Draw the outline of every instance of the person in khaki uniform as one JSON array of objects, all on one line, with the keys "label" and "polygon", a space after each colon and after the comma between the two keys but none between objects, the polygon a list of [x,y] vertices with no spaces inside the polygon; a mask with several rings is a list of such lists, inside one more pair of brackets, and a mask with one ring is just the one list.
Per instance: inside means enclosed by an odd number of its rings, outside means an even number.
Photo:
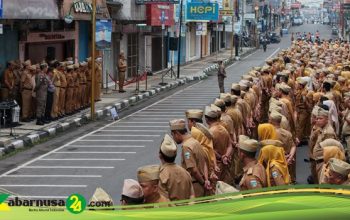
[{"label": "person in khaki uniform", "polygon": [[277,139],[276,130],[272,124],[266,123],[258,125],[258,134],[260,142],[262,148],[260,151],[258,159],[259,163],[265,167],[267,178],[267,182],[269,187],[271,186],[286,185],[290,183],[290,178],[287,161],[285,156],[285,152],[283,147],[283,143]]},{"label": "person in khaki uniform", "polygon": [[[136,205],[143,204],[144,199],[144,195],[142,189],[140,185],[136,180],[130,179],[125,179],[123,185],[121,196],[121,205],[125,206],[130,205]],[[123,210],[127,209],[128,208],[123,208]]]},{"label": "person in khaki uniform", "polygon": [[166,134],[161,144],[159,152],[159,157],[161,162],[159,178],[159,185],[160,193],[171,201],[190,199],[195,197],[193,188],[191,175],[183,168],[175,163],[175,159],[177,154],[177,148],[176,144],[172,138],[167,134]]},{"label": "person in khaki uniform", "polygon": [[59,98],[59,112],[58,110],[59,117],[64,117],[65,115],[66,97],[67,84],[66,73],[66,69],[65,71],[66,66],[64,65],[63,65],[59,67],[58,72],[60,76],[60,82],[61,82]]},{"label": "person in khaki uniform", "polygon": [[86,71],[88,71],[87,67],[87,63],[85,62],[81,63],[80,64],[80,71],[81,75],[80,80],[81,78],[80,82],[81,96],[80,102],[82,107],[83,108],[87,107],[86,98],[86,86],[87,82],[86,75]]},{"label": "person in khaki uniform", "polygon": [[203,124],[203,111],[199,109],[190,109],[185,112],[188,124],[188,127],[191,133],[191,136],[199,142],[202,146],[207,156],[208,160],[208,169],[210,175],[215,170],[216,166],[216,160],[215,153],[213,147],[213,143],[212,136],[209,130]]},{"label": "person in khaki uniform", "polygon": [[69,115],[73,113],[73,109],[74,101],[73,103],[74,97],[74,85],[73,74],[72,74],[74,70],[74,66],[72,65],[71,65],[67,66],[66,80],[67,82],[66,98],[65,113]]},{"label": "person in khaki uniform", "polygon": [[96,64],[95,81],[95,101],[101,101],[101,93],[102,77],[102,58],[97,58],[96,60]]},{"label": "person in khaki uniform", "polygon": [[122,88],[124,87],[125,77],[126,77],[125,75],[127,68],[127,62],[123,51],[122,50],[119,56],[118,66],[118,70],[119,74],[118,73],[119,79],[119,92],[122,93],[127,92]]},{"label": "person in khaki uniform", "polygon": [[22,72],[21,65],[20,61],[16,61],[15,64],[16,64],[14,69],[13,71],[15,79],[15,83],[13,91],[14,95],[13,93],[14,98],[16,101],[20,106],[22,105],[21,101],[20,88],[21,76]]},{"label": "person in khaki uniform", "polygon": [[87,57],[88,65],[88,71],[84,72],[86,73],[87,84],[86,89],[86,97],[85,102],[88,104],[86,105],[90,105],[91,99],[91,88],[92,84],[91,86],[92,80],[92,68],[91,57],[89,57],[88,59]]},{"label": "person in khaki uniform", "polygon": [[206,106],[204,114],[205,116],[206,122],[213,137],[213,145],[216,157],[217,165],[221,171],[217,174],[219,180],[231,184],[233,183],[233,178],[230,172],[230,165],[232,153],[232,144],[231,140],[230,135],[226,129],[221,125],[219,121],[221,109],[213,105],[211,106]]},{"label": "person in khaki uniform", "polygon": [[226,106],[224,100],[220,99],[215,99],[214,104],[216,106],[221,109],[220,120],[222,126],[224,126],[229,133],[231,137],[232,142],[235,143],[237,142],[237,138],[236,138],[233,124],[233,120],[231,118],[226,112]]},{"label": "person in khaki uniform", "polygon": [[323,165],[323,151],[321,146],[320,143],[325,140],[330,138],[334,139],[338,139],[333,128],[329,123],[328,116],[329,118],[329,112],[327,108],[327,106],[320,106],[320,108],[318,108],[318,112],[316,120],[315,125],[320,128],[313,150],[312,154],[316,164],[317,179],[319,179],[321,169]]},{"label": "person in khaki uniform", "polygon": [[350,175],[350,164],[347,163],[341,160],[335,158],[331,158],[328,163],[329,171],[326,175],[325,178],[325,182],[326,184],[345,185],[349,186],[350,184],[349,173]]},{"label": "person in khaki uniform", "polygon": [[144,203],[147,204],[170,202],[167,198],[162,195],[161,194],[159,188],[159,182],[160,166],[158,165],[149,165],[138,168],[137,173],[137,178],[139,183],[142,188],[144,196]]},{"label": "person in khaki uniform", "polygon": [[15,78],[14,71],[15,65],[14,61],[10,61],[9,63],[8,61],[7,67],[2,77],[2,82],[1,97],[3,101],[10,99],[9,100],[15,99],[14,98]]},{"label": "person in khaki uniform", "polygon": [[307,97],[308,92],[306,88],[307,82],[306,80],[303,80],[300,76],[297,80],[295,95],[294,94],[295,99],[296,119],[296,136],[300,141],[304,140],[310,135],[311,129],[309,121],[310,121],[311,113],[311,107],[312,103],[311,102]]},{"label": "person in khaki uniform", "polygon": [[22,121],[25,122],[29,122],[31,117],[32,101],[32,89],[33,91],[32,75],[36,70],[36,66],[34,65],[30,65],[29,61],[24,65],[26,66],[21,76],[21,82],[20,86],[22,98]]},{"label": "person in khaki uniform", "polygon": [[59,107],[59,100],[60,90],[61,84],[60,75],[57,69],[60,66],[65,64],[57,62],[55,62],[54,67],[55,68],[53,72],[52,81],[55,87],[55,90],[53,99],[53,103],[52,107],[51,116],[53,120],[57,120],[58,119]]},{"label": "person in khaki uniform", "polygon": [[282,118],[282,115],[274,111],[272,111],[269,117],[269,123],[271,123],[276,129],[276,133],[278,141],[279,140],[283,143],[283,147],[285,151],[287,160],[289,173],[291,177],[291,182],[295,184],[296,182],[296,146],[293,140],[292,134],[288,131],[280,127],[281,122]]},{"label": "person in khaki uniform", "polygon": [[195,196],[197,197],[201,197],[205,195],[205,190],[211,190],[211,184],[208,178],[208,166],[206,156],[204,151],[202,147],[199,142],[192,137],[187,131],[186,124],[185,120],[181,119],[176,119],[171,121],[170,122],[170,128],[174,141],[178,144],[182,144],[182,151],[181,156],[182,154],[181,163],[183,168],[189,172],[192,178],[192,183],[194,188]]},{"label": "person in khaki uniform", "polygon": [[346,143],[345,150],[348,160],[349,160],[350,156],[350,93],[348,92],[344,94],[344,105],[345,109],[342,113],[342,123],[343,121],[341,137],[345,142]]},{"label": "person in khaki uniform", "polygon": [[74,88],[76,93],[75,102],[75,110],[77,111],[81,109],[82,108],[81,101],[81,83],[83,78],[82,75],[80,67],[79,69],[79,64],[75,65],[72,66],[74,66],[74,70],[76,73],[76,77],[77,77],[75,81],[75,86]]},{"label": "person in khaki uniform", "polygon": [[78,76],[78,69],[75,69],[73,64],[74,71],[73,69],[72,75],[73,81],[73,94],[72,109],[73,113],[77,112],[78,108],[79,110],[78,103],[78,98],[80,94],[79,93],[79,88],[80,84]]},{"label": "person in khaki uniform", "polygon": [[264,166],[257,162],[255,158],[256,153],[259,145],[257,141],[249,138],[245,136],[241,136],[238,145],[238,153],[241,160],[243,164],[243,176],[239,184],[241,191],[245,190],[256,189],[267,187],[267,179],[265,170]]}]

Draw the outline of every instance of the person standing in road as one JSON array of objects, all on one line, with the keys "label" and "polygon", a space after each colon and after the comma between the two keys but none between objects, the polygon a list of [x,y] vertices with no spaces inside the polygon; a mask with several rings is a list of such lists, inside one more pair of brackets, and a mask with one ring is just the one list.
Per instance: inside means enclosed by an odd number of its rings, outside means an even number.
[{"label": "person standing in road", "polygon": [[182,160],[181,158],[182,167],[188,171],[191,175],[195,194],[196,197],[201,197],[205,195],[205,190],[211,189],[210,182],[208,178],[208,166],[207,161],[206,163],[207,158],[203,149],[199,142],[196,140],[188,133],[185,120],[181,119],[176,119],[171,121],[170,122],[170,130],[175,142],[178,144],[182,144]]},{"label": "person standing in road", "polygon": [[183,168],[175,163],[175,159],[177,154],[177,148],[176,144],[172,138],[167,134],[166,134],[161,144],[159,152],[159,157],[161,162],[159,178],[159,186],[161,194],[167,198],[172,201],[190,199],[195,197],[193,188],[192,181],[190,174]]},{"label": "person standing in road", "polygon": [[121,51],[120,54],[118,64],[119,80],[119,93],[122,93],[127,92],[122,88],[124,87],[125,75],[127,68],[127,62],[123,51]]},{"label": "person standing in road", "polygon": [[244,166],[243,171],[243,176],[239,184],[241,190],[259,189],[267,186],[267,179],[265,170],[264,166],[257,162],[255,158],[256,153],[258,149],[259,144],[256,140],[250,139],[243,135],[240,135],[239,139],[238,150],[239,157],[242,162]]},{"label": "person standing in road", "polygon": [[37,120],[36,124],[39,125],[43,125],[47,122],[44,117],[45,115],[46,102],[47,100],[48,81],[46,77],[46,72],[47,74],[48,67],[46,63],[42,63],[41,65],[40,63],[40,69],[39,73],[35,76],[35,83],[36,103],[36,116]]},{"label": "person standing in road", "polygon": [[223,63],[223,61],[218,61],[218,81],[220,92],[220,93],[224,93],[224,79],[226,78],[226,74],[225,67]]},{"label": "person standing in road", "polygon": [[138,168],[137,173],[137,178],[139,183],[142,188],[144,195],[144,203],[147,204],[170,202],[167,198],[162,195],[161,194],[159,188],[159,182],[160,166],[158,165],[149,165]]}]

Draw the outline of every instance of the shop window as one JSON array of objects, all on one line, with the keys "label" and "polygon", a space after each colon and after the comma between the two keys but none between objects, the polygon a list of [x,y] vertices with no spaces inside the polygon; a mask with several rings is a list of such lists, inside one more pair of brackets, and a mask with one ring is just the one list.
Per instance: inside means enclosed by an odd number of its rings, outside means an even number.
[{"label": "shop window", "polygon": [[50,32],[51,30],[51,21],[47,20],[30,21],[28,20],[27,22],[28,28],[30,32]]},{"label": "shop window", "polygon": [[137,73],[138,57],[139,45],[138,38],[138,34],[136,33],[132,34],[128,34],[128,43],[127,60],[128,72],[128,76],[135,76]]}]

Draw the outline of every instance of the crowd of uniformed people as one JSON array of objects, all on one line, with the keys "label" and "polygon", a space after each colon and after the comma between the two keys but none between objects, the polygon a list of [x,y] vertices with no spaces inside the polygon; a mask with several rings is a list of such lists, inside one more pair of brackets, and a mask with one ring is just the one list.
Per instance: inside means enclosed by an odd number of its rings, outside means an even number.
[{"label": "crowd of uniformed people", "polygon": [[[222,192],[232,192],[236,190],[246,190],[283,185],[296,184],[296,170],[297,146],[309,147],[309,154],[305,161],[305,169],[311,169],[307,182],[315,184],[326,184],[349,185],[350,164],[348,164],[350,153],[350,47],[348,42],[332,41],[324,41],[315,43],[297,40],[287,50],[283,50],[274,58],[266,60],[266,64],[260,67],[254,67],[242,77],[240,81],[232,84],[230,93],[220,93],[213,103],[201,109],[190,109],[185,112],[186,118],[170,120],[169,124],[171,135],[166,134],[159,148],[159,165],[147,165],[137,169],[137,180],[128,179],[124,180],[121,199],[122,205],[157,203],[180,200],[212,195]],[[174,163],[178,154],[181,158],[181,164]],[[222,74],[221,67],[218,74]]]},{"label": "crowd of uniformed people", "polygon": [[33,64],[29,59],[22,63],[19,61],[9,61],[2,77],[1,90],[1,101],[7,101],[14,100],[21,106],[21,121],[24,122],[35,120],[37,125],[42,125],[51,121],[56,120],[65,116],[70,115],[90,106],[91,96],[91,90],[94,86],[94,98],[96,102],[100,100],[102,76],[102,59],[97,57],[96,61],[95,84],[92,86],[92,73],[91,75],[92,63],[91,58],[87,58],[85,62],[74,63],[73,58],[68,58],[64,61],[60,62],[56,60],[46,61],[37,64]]}]

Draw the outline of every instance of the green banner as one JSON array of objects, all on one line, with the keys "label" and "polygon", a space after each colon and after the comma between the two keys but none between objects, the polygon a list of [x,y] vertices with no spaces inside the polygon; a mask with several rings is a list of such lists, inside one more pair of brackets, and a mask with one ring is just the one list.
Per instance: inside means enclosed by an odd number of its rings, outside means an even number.
[{"label": "green banner", "polygon": [[[124,210],[126,207],[115,206],[111,207],[93,208],[84,205],[84,199],[76,194],[69,198],[70,202],[63,206],[37,207],[39,206],[14,206],[16,202],[13,197],[7,199],[7,203],[0,204],[1,208],[4,204],[8,205],[8,210],[0,209],[0,215],[1,219],[21,220],[19,219],[34,220],[48,219],[53,220],[71,219],[74,220],[92,220],[139,219],[143,220],[152,219],[162,219],[171,220],[179,219],[183,220],[204,219],[267,219],[331,219],[349,219],[350,215],[350,189],[326,185],[324,186],[301,186],[277,187],[268,189],[243,192],[236,193],[204,198],[200,198],[193,201],[183,201],[175,203],[171,203],[170,207],[157,204],[151,206],[156,208],[152,208],[144,206],[139,206],[127,207],[130,210]],[[70,207],[77,209],[76,212],[69,211]],[[0,196],[0,199],[5,197]]]}]

